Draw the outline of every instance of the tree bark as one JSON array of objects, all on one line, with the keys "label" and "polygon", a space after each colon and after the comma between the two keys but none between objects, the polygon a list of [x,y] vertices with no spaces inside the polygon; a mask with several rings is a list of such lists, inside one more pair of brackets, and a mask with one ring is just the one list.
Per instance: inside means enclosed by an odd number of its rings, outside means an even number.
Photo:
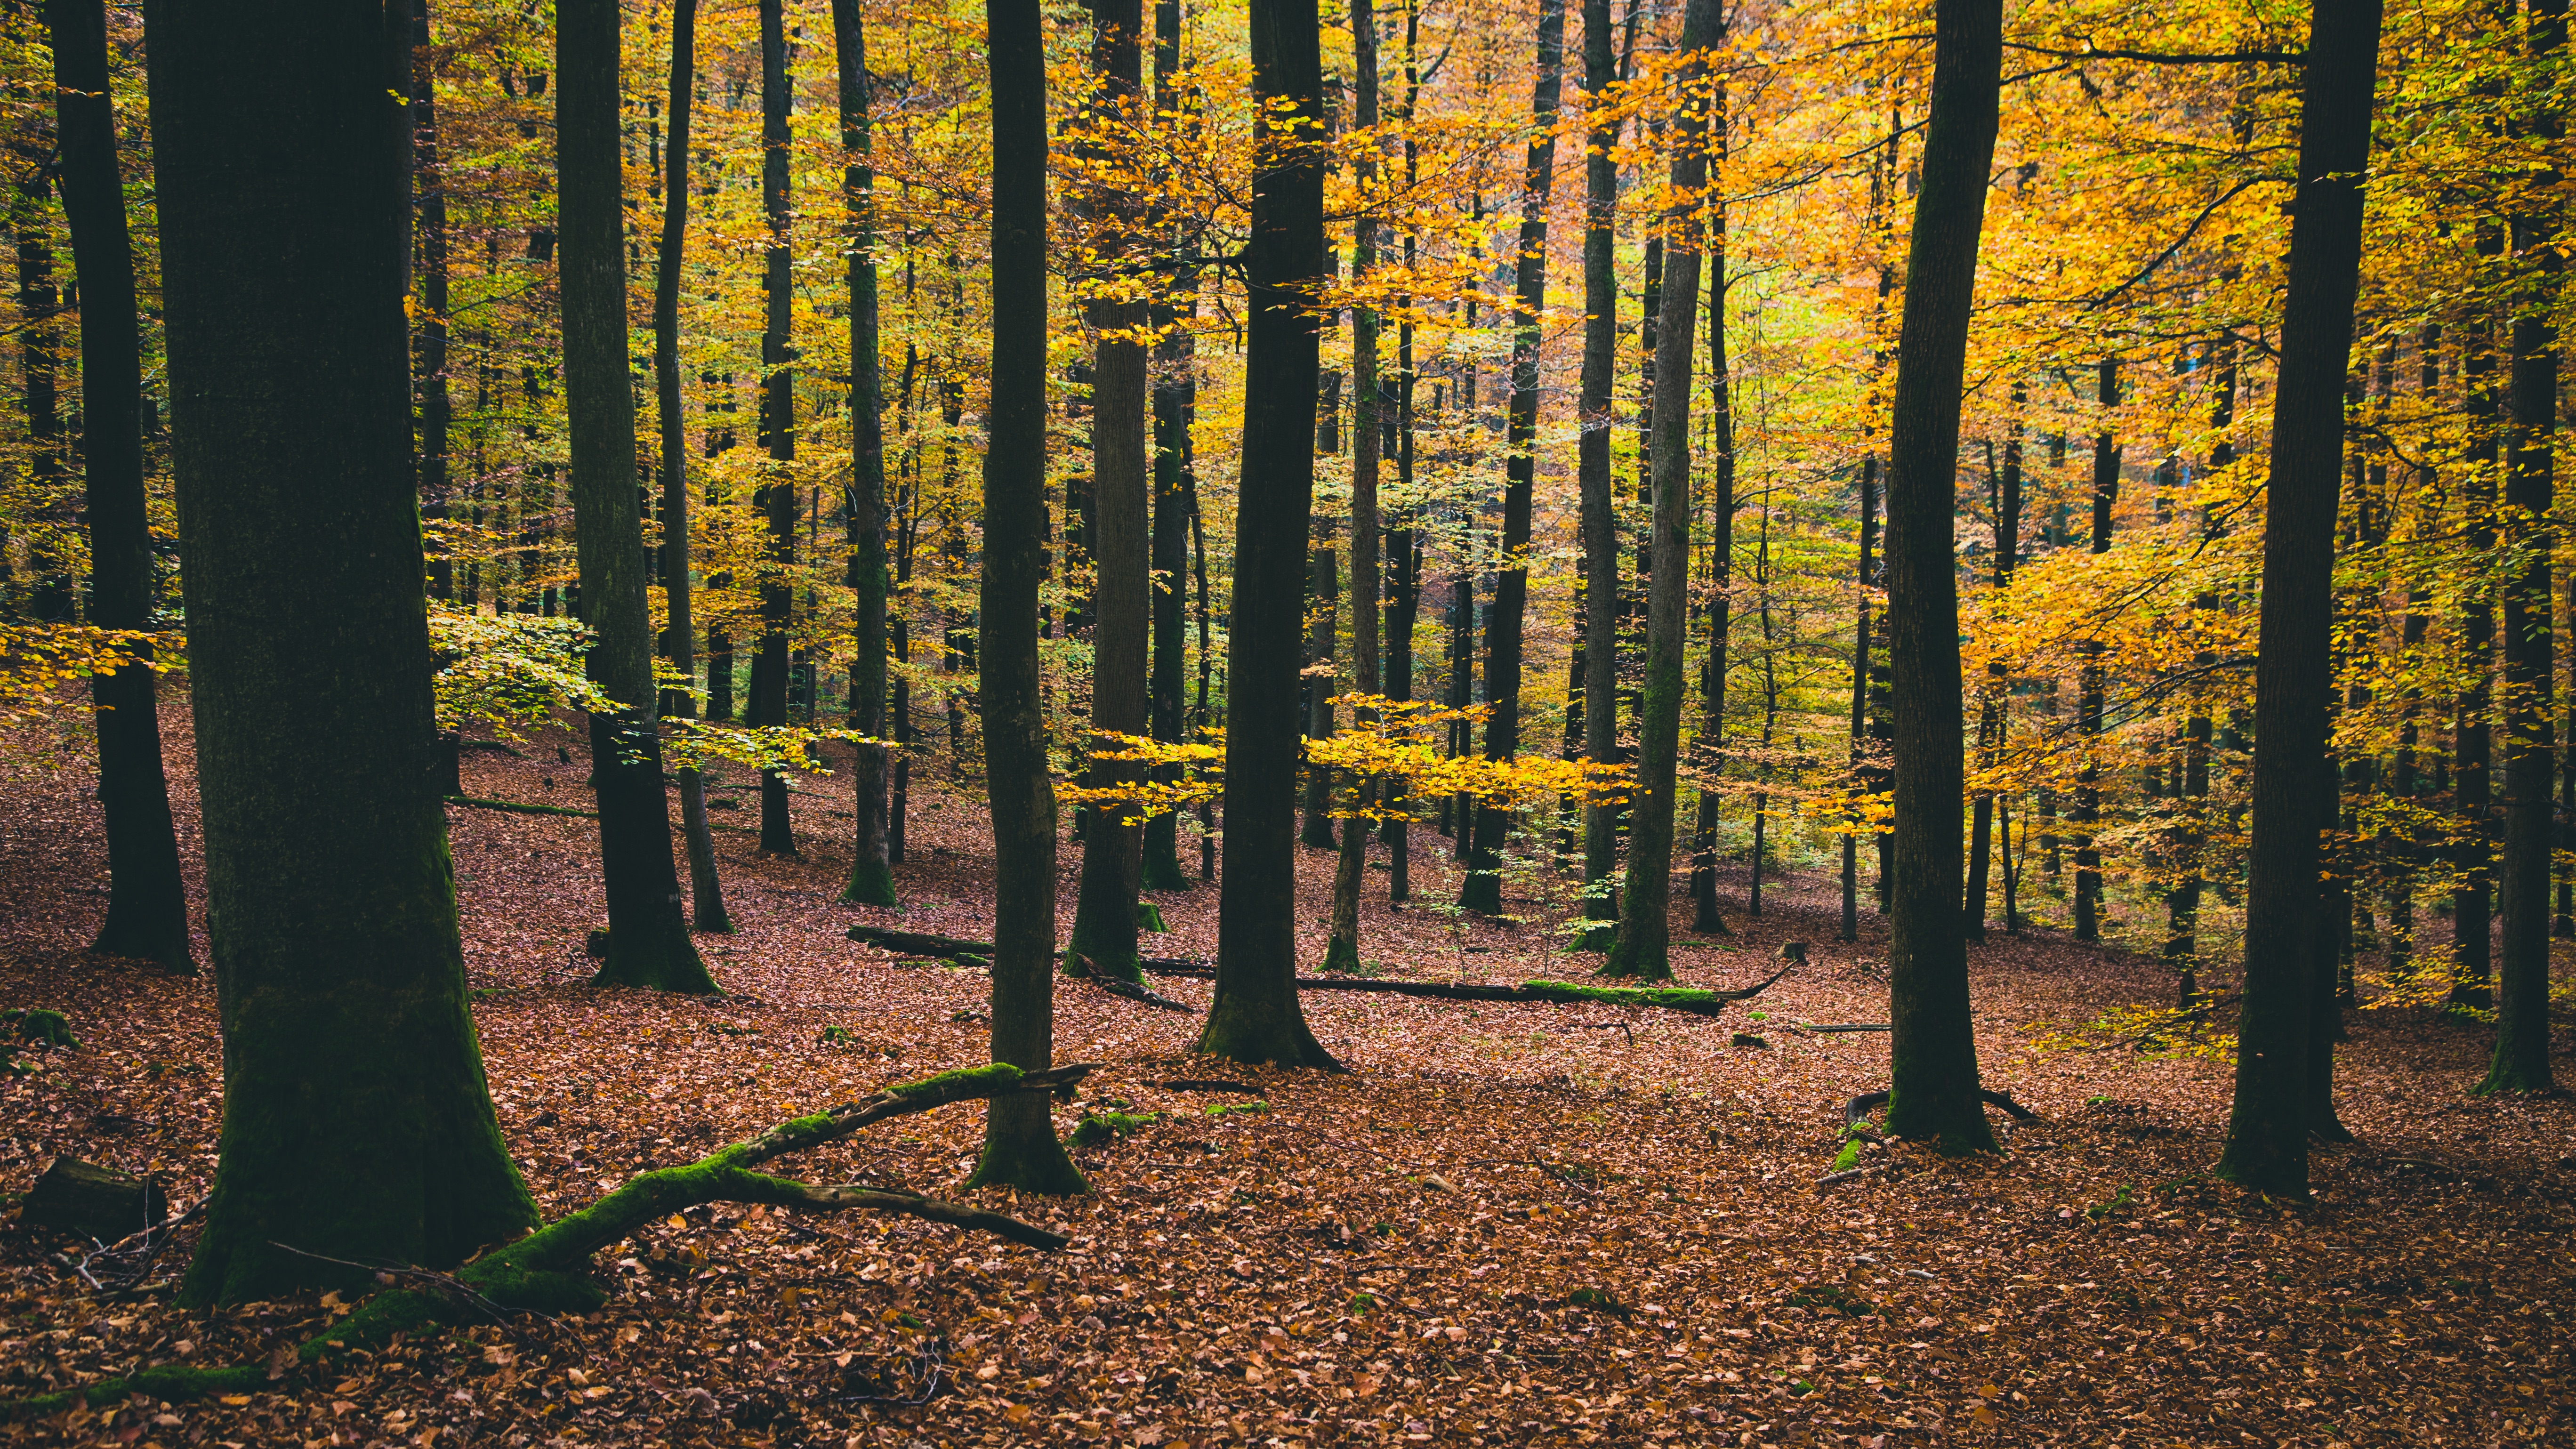
[{"label": "tree bark", "polygon": [[1962,727],[1953,510],[1960,400],[1986,192],[1997,128],[2001,38],[2001,0],[1936,0],[1935,65],[1907,264],[1891,422],[1887,508],[1888,618],[1894,728],[1894,824],[1890,903],[1891,1055],[1889,1133],[1936,1142],[1944,1152],[1990,1150],[1994,1143],[1983,1114],[1960,914],[1961,895]]},{"label": "tree bark", "polygon": [[[424,521],[443,520],[449,516],[451,426],[454,412],[445,374],[448,364],[448,235],[446,194],[436,99],[436,68],[431,57],[430,0],[413,0],[411,20],[408,113],[413,129],[414,202],[418,252],[420,315],[418,331],[416,387],[419,418],[419,490]],[[440,538],[429,562],[429,589],[433,598],[453,598],[453,567],[447,542]]]},{"label": "tree bark", "polygon": [[680,901],[663,780],[639,496],[634,480],[635,418],[627,361],[628,322],[619,120],[619,11],[609,0],[586,0],[564,9],[558,31],[557,114],[565,389],[582,617],[598,637],[584,664],[620,711],[590,716],[589,729],[611,941],[599,982],[691,992],[716,989],[689,936]]},{"label": "tree bark", "polygon": [[[1584,675],[1580,696],[1583,757],[1599,765],[1617,759],[1618,638],[1621,609],[1619,546],[1611,464],[1612,407],[1617,355],[1616,211],[1619,169],[1613,155],[1620,128],[1606,92],[1617,79],[1609,0],[1583,0],[1584,90],[1592,118],[1587,137],[1583,259],[1586,314],[1579,391],[1578,479],[1583,560],[1583,630],[1577,656]],[[1612,802],[1595,800],[1585,804],[1583,915],[1591,923],[1573,941],[1574,950],[1603,951],[1612,945],[1620,912],[1616,881],[1619,810]]]},{"label": "tree bark", "polygon": [[[1379,696],[1380,519],[1376,490],[1383,452],[1377,351],[1381,324],[1375,309],[1356,304],[1352,309],[1353,361],[1353,462],[1350,531],[1351,583],[1350,591],[1355,687],[1362,696]],[[1362,814],[1342,821],[1331,908],[1330,936],[1324,966],[1328,970],[1359,970],[1359,902],[1372,826]],[[1357,127],[1372,132],[1380,120],[1377,25],[1371,0],[1351,0],[1349,20],[1353,36]],[[1365,211],[1354,223],[1352,282],[1361,284],[1375,264],[1378,219]],[[1364,207],[1378,176],[1374,137],[1355,161],[1355,175]],[[1345,800],[1356,809],[1370,805],[1380,782],[1354,775],[1344,781]],[[1355,710],[1355,723],[1364,727],[1377,719],[1376,710]]]},{"label": "tree bark", "polygon": [[[691,519],[693,501],[687,473],[687,443],[679,353],[679,297],[687,227],[688,167],[697,0],[675,0],[672,15],[672,55],[669,69],[668,140],[663,219],[655,286],[655,366],[662,474],[663,548],[661,566],[667,607],[666,656],[680,676],[695,677]],[[715,860],[701,774],[693,767],[678,770],[683,835],[691,876],[693,930],[715,933],[731,933]],[[697,700],[689,690],[671,691],[669,708],[678,718],[694,718]]]},{"label": "tree bark", "polygon": [[888,629],[887,505],[872,152],[871,83],[860,0],[832,0],[844,166],[843,192],[853,234],[846,267],[850,320],[852,479],[845,509],[845,535],[849,553],[846,576],[853,600],[853,648],[848,715],[850,728],[868,738],[854,746],[854,860],[841,897],[844,903],[894,907],[899,902],[891,872],[887,792],[888,753],[887,687]]},{"label": "tree bark", "polygon": [[2317,7],[2305,64],[2300,153],[2275,401],[2256,671],[2255,753],[2245,939],[2245,970],[2234,1100],[2219,1176],[2260,1191],[2303,1199],[2307,1195],[2309,1058],[2317,968],[2311,953],[2321,834],[2329,825],[2312,782],[2325,746],[2331,680],[2332,572],[2344,426],[2344,388],[2358,280],[2363,203],[2360,174],[2368,159],[2381,14],[2377,0]]},{"label": "tree bark", "polygon": [[[1702,709],[1697,744],[1710,783],[1724,775],[1723,739],[1730,627],[1733,522],[1735,510],[1735,450],[1727,324],[1727,221],[1721,176],[1709,201],[1708,295],[1711,409],[1708,426],[1712,442],[1709,632],[1710,640],[1701,678]],[[1716,837],[1721,795],[1706,782],[1699,788],[1691,890],[1695,932],[1727,934],[1717,901]],[[1713,88],[1710,149],[1713,167],[1723,163],[1728,152],[1727,89],[1721,77]],[[1751,914],[1760,915],[1759,887],[1766,798],[1756,803]],[[1768,746],[1777,691],[1767,692],[1763,745]],[[1766,579],[1764,613],[1767,640],[1768,611]],[[1766,679],[1773,667],[1766,651]]]},{"label": "tree bark", "polygon": [[[793,592],[787,573],[793,564],[798,491],[787,467],[796,457],[795,380],[792,350],[793,287],[790,111],[793,87],[787,71],[784,0],[759,0],[762,83],[763,206],[767,229],[760,427],[762,447],[771,461],[752,500],[766,523],[766,550],[757,590],[762,628],[754,657],[749,704],[751,725],[776,727],[788,724],[789,631],[792,624]],[[783,770],[760,771],[761,853],[792,856],[797,853],[789,811],[789,790]]]},{"label": "tree bark", "polygon": [[[408,228],[403,7],[288,0],[216,8],[155,2],[146,12],[172,414],[212,943],[224,1040],[224,1121],[215,1186],[182,1297],[197,1306],[279,1297],[304,1286],[362,1278],[278,1251],[273,1241],[336,1256],[445,1266],[536,1221],[486,1096],[462,964],[442,806],[426,786],[437,757],[414,476],[402,265]],[[277,727],[279,700],[296,701],[295,728]]]},{"label": "tree bark", "polygon": [[1653,497],[1645,679],[1631,815],[1627,898],[1616,938],[1600,975],[1669,980],[1670,873],[1674,844],[1680,711],[1683,697],[1687,578],[1693,515],[1688,413],[1703,242],[1698,194],[1707,181],[1710,96],[1706,92],[1710,50],[1726,37],[1720,0],[1691,0],[1685,11],[1677,84],[1680,98],[1672,129],[1671,191],[1682,199],[1665,213],[1657,321],[1650,465]]},{"label": "tree bark", "polygon": [[1239,1061],[1337,1068],[1305,1022],[1296,994],[1295,881],[1299,639],[1314,465],[1311,441],[1319,337],[1310,298],[1327,273],[1323,225],[1322,81],[1316,0],[1252,0],[1249,23],[1256,103],[1279,119],[1260,136],[1245,264],[1248,298],[1245,405],[1227,677],[1224,871],[1220,894],[1218,972],[1213,1003],[1197,1049]]},{"label": "tree bark", "polygon": [[[2491,825],[2494,638],[2495,600],[2474,576],[2466,580],[2458,626],[2463,668],[2470,683],[2458,699],[2454,736],[2455,803],[2459,818],[2453,858],[2455,869],[2451,1003],[2480,1009],[2491,1005],[2493,901]],[[2465,307],[2461,363],[2468,442],[2465,540],[2472,557],[2486,557],[2495,547],[2495,479],[2502,470],[2501,402],[2495,382],[2495,320],[2482,288],[2470,290]],[[2485,217],[2477,225],[2475,248],[2485,272],[2504,253],[2503,225]]]},{"label": "tree bark", "polygon": [[[1196,317],[1195,273],[1181,265],[1167,285],[1190,301],[1187,315],[1168,298],[1155,303],[1150,316],[1158,332],[1151,385],[1152,427],[1152,505],[1149,596],[1152,642],[1148,684],[1151,736],[1167,744],[1183,742],[1183,682],[1186,654],[1184,608],[1190,532],[1186,471],[1191,465],[1188,423],[1194,395],[1194,342],[1186,325]],[[1179,0],[1156,0],[1153,108],[1175,126],[1184,102],[1178,91],[1182,11]],[[1179,811],[1167,811],[1148,820],[1143,828],[1139,885],[1145,891],[1185,891],[1190,883],[1177,858]],[[1153,777],[1170,783],[1180,780],[1178,767],[1161,767]]]},{"label": "tree bark", "polygon": [[[1566,0],[1540,0],[1532,139],[1526,156],[1523,213],[1516,256],[1516,321],[1507,416],[1507,473],[1492,618],[1487,630],[1487,684],[1486,757],[1497,762],[1516,758],[1520,740],[1520,698],[1528,576],[1526,556],[1531,537],[1540,381],[1541,316],[1545,307],[1547,215],[1554,173],[1555,129],[1561,98]],[[1502,866],[1511,813],[1491,801],[1478,800],[1474,810],[1474,842],[1462,880],[1460,905],[1483,914],[1502,914]]]},{"label": "tree bark", "polygon": [[[1860,483],[1860,512],[1855,580],[1857,603],[1853,640],[1849,735],[1852,789],[1858,790],[1877,782],[1868,760],[1868,702],[1873,634],[1869,591],[1874,582],[1872,561],[1879,526],[1877,457],[1873,454],[1864,457]],[[1841,843],[1839,941],[1856,941],[1858,917],[1858,821],[1854,830],[1844,832]]]},{"label": "tree bark", "polygon": [[[149,630],[153,622],[155,598],[141,429],[143,401],[134,272],[116,142],[102,0],[49,0],[45,10],[53,57],[62,196],[79,284],[86,515],[91,555],[89,622],[110,630]],[[109,850],[110,896],[107,915],[91,947],[95,952],[150,960],[179,973],[193,973],[184,887],[159,738],[153,673],[141,659],[91,680],[99,751],[99,791]]]},{"label": "tree bark", "polygon": [[[2104,726],[2107,684],[2099,640],[2087,639],[2080,647],[2084,659],[2079,676],[2078,730],[2084,737],[2084,752],[2069,821],[2084,827],[2076,837],[2073,913],[2075,940],[2098,941],[2103,888],[2095,829],[2100,813],[2098,750]],[[2122,451],[2108,411],[2120,405],[2117,359],[2105,358],[2098,365],[2097,401],[2105,411],[2102,426],[2095,438],[2093,465],[2092,525],[2088,552],[2098,557],[2109,552],[2122,463]]]},{"label": "tree bark", "polygon": [[[1134,334],[1147,321],[1142,303],[1094,301],[1088,311],[1097,332],[1090,420],[1093,458],[1091,550],[1095,563],[1091,730],[1141,736],[1149,727],[1147,667],[1150,573],[1147,348]],[[1137,911],[1142,835],[1121,808],[1094,811],[1083,835],[1083,855],[1068,971],[1079,961],[1123,980],[1139,981]],[[1092,0],[1095,107],[1106,125],[1142,119],[1140,0]],[[1096,190],[1088,200],[1103,234],[1097,248],[1105,266],[1124,253],[1138,198]],[[1095,760],[1092,781],[1101,786],[1127,778],[1132,768]]]}]

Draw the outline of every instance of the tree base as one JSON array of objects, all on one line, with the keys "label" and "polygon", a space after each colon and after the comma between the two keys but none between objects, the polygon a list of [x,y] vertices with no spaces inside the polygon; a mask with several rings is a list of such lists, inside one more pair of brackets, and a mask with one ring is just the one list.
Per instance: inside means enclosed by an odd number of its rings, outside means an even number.
[{"label": "tree base", "polygon": [[1311,1068],[1339,1074],[1346,1069],[1316,1040],[1293,1001],[1285,1013],[1259,1012],[1224,1003],[1212,1011],[1194,1051],[1248,1065],[1272,1065],[1284,1068]]},{"label": "tree base", "polygon": [[1973,1092],[1960,1101],[1938,1101],[1918,1106],[1924,1099],[1890,1094],[1887,1112],[1887,1135],[1930,1142],[1941,1155],[1954,1157],[1997,1152],[1997,1144],[1984,1113],[1982,1096]]},{"label": "tree base", "polygon": [[678,940],[656,943],[612,936],[606,961],[589,982],[598,986],[623,986],[685,994],[704,995],[722,994],[695,947],[684,932]]},{"label": "tree base", "polygon": [[1081,1196],[1092,1190],[1055,1135],[1045,1096],[1025,1095],[995,1099],[989,1104],[986,1137],[976,1169],[966,1182],[966,1188],[1005,1187],[1046,1196]]},{"label": "tree base", "polygon": [[1135,985],[1142,985],[1145,979],[1140,953],[1130,952],[1122,958],[1090,955],[1077,944],[1064,952],[1062,973],[1069,978],[1086,978],[1097,977],[1122,981]]},{"label": "tree base", "polygon": [[1358,956],[1355,944],[1346,936],[1336,933],[1332,937],[1320,968],[1323,972],[1356,974],[1362,971],[1362,964]]},{"label": "tree base", "polygon": [[1595,974],[1601,977],[1664,981],[1673,979],[1667,946],[1660,944],[1648,946],[1624,935],[1613,940],[1607,960]]},{"label": "tree base", "polygon": [[890,866],[884,861],[862,857],[855,862],[839,901],[844,904],[893,907],[900,904]]},{"label": "tree base", "polygon": [[1505,913],[1499,869],[1480,869],[1468,871],[1461,886],[1459,904],[1462,909],[1481,915],[1496,916]]}]

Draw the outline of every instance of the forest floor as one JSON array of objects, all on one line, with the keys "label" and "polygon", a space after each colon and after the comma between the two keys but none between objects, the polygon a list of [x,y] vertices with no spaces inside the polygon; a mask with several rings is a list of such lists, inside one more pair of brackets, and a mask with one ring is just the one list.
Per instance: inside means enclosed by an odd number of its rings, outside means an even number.
[{"label": "forest floor", "polygon": [[[1096,1192],[1055,1202],[959,1191],[982,1125],[971,1105],[905,1120],[788,1169],[820,1182],[857,1169],[1030,1216],[1072,1236],[1052,1255],[914,1220],[725,1208],[659,1224],[602,1257],[603,1311],[406,1342],[351,1371],[212,1402],[128,1404],[0,1425],[0,1442],[175,1445],[984,1444],[2406,1445],[2569,1442],[2576,1429],[2566,1248],[2576,1217],[2576,1106],[2474,1098],[2489,1033],[2425,1010],[2349,1011],[2336,1102],[2357,1142],[2319,1150],[2313,1204],[2272,1203],[2212,1180],[2231,1088],[2223,1056],[2049,1045],[2122,1009],[2167,1004],[2174,984],[2158,963],[2038,931],[1971,950],[1983,1079],[2039,1113],[1997,1156],[1948,1161],[1903,1145],[1867,1156],[1875,1172],[1825,1186],[1847,1098],[1885,1086],[1885,1035],[1803,1035],[1790,1024],[1885,1021],[1884,922],[1835,944],[1830,881],[1792,877],[1749,919],[1731,882],[1731,938],[1686,940],[1687,983],[1744,986],[1769,974],[1782,941],[1809,942],[1808,963],[1724,1020],[1652,1011],[1308,992],[1304,1010],[1348,1075],[1242,1068],[1190,1055],[1198,1020],[1060,982],[1056,1060],[1100,1062],[1060,1125],[1090,1111],[1163,1115],[1077,1156]],[[466,957],[491,1085],[507,1137],[549,1215],[579,1206],[636,1169],[687,1161],[793,1114],[986,1056],[983,975],[852,945],[852,923],[988,935],[990,852],[981,810],[916,780],[901,912],[836,904],[850,854],[840,775],[798,783],[799,859],[759,859],[749,833],[717,836],[735,935],[700,939],[729,997],[707,1001],[585,986],[581,938],[602,916],[593,820],[451,807]],[[174,1204],[201,1199],[215,1163],[221,1076],[214,984],[80,955],[104,903],[105,860],[85,752],[22,739],[0,823],[0,1004],[64,1008],[81,1045],[0,1086],[0,1206],[60,1153],[162,1175]],[[102,1300],[11,1212],[0,1220],[0,1400],[159,1364],[255,1362],[348,1309],[309,1298],[192,1315],[158,1292]],[[1498,982],[1584,974],[1539,927],[1456,921],[1445,840],[1423,831],[1413,909],[1390,914],[1374,871],[1363,954],[1389,974]],[[560,734],[465,760],[473,796],[580,805],[580,741]],[[1213,956],[1215,891],[1163,895],[1158,955]],[[164,719],[193,889],[197,813],[185,708]],[[1331,859],[1302,860],[1303,958],[1321,960]],[[1204,1006],[1207,982],[1161,977],[1159,991]],[[1069,927],[1077,851],[1065,848],[1060,932]],[[1174,1079],[1223,1079],[1243,1091],[1173,1089]],[[719,822],[753,824],[756,792]]]}]

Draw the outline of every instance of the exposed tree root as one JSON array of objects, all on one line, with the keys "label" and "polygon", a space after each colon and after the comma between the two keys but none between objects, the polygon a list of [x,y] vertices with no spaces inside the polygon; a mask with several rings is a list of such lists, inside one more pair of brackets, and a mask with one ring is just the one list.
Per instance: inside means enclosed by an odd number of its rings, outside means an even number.
[{"label": "exposed tree root", "polygon": [[[1857,1095],[1844,1106],[1844,1119],[1847,1126],[1863,1121],[1869,1113],[1887,1104],[1891,1094],[1885,1090]],[[2012,1100],[2008,1094],[1979,1088],[1977,1095],[1982,1102],[1999,1108],[2018,1121],[2033,1122],[2041,1120],[2036,1113]]]},{"label": "exposed tree root", "polygon": [[1094,1068],[1082,1063],[1035,1074],[996,1064],[907,1082],[820,1114],[792,1119],[695,1163],[645,1172],[588,1206],[470,1262],[450,1275],[405,1268],[383,1275],[406,1285],[377,1293],[324,1334],[261,1364],[207,1370],[168,1364],[70,1391],[0,1405],[0,1419],[20,1419],[59,1411],[83,1400],[95,1407],[139,1392],[164,1400],[262,1389],[300,1365],[321,1364],[336,1354],[379,1347],[396,1334],[495,1311],[588,1311],[605,1300],[587,1272],[591,1256],[648,1224],[692,1206],[721,1201],[826,1211],[860,1208],[892,1212],[990,1233],[1039,1249],[1061,1249],[1066,1237],[1016,1218],[926,1196],[867,1185],[813,1185],[753,1170],[776,1158],[841,1139],[880,1121],[960,1102],[1027,1092],[1067,1093]]}]

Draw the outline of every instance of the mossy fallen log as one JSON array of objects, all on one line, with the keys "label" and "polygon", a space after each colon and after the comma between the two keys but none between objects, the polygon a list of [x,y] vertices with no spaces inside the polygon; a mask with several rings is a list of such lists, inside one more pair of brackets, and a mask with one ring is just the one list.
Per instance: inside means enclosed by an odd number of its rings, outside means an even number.
[{"label": "mossy fallen log", "polygon": [[400,1285],[377,1292],[339,1323],[264,1364],[205,1369],[167,1365],[0,1407],[0,1420],[29,1418],[68,1409],[81,1400],[94,1407],[140,1392],[164,1400],[261,1390],[303,1365],[321,1365],[352,1351],[379,1349],[395,1335],[504,1311],[583,1312],[606,1301],[587,1271],[593,1255],[655,1221],[701,1203],[732,1202],[825,1211],[861,1208],[897,1213],[984,1232],[1047,1251],[1064,1247],[1065,1236],[1012,1217],[931,1197],[859,1185],[813,1185],[754,1170],[774,1159],[847,1137],[879,1121],[966,1101],[1037,1091],[1066,1095],[1094,1067],[1083,1063],[1030,1074],[1004,1063],[902,1083],[827,1112],[792,1119],[694,1163],[641,1173],[590,1205],[477,1258],[450,1274],[407,1269],[377,1275]]}]

